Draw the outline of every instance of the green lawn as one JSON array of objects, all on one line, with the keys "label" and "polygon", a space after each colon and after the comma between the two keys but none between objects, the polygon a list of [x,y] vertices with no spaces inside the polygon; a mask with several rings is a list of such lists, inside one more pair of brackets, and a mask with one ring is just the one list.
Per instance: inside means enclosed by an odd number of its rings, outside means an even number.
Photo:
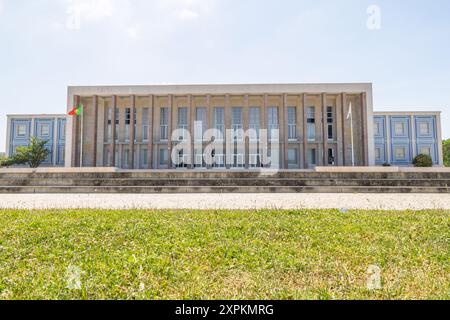
[{"label": "green lawn", "polygon": [[[136,211],[56,210],[52,211],[0,210],[0,299],[450,299],[450,213],[442,211],[407,212],[323,211]],[[371,264],[381,268],[382,290],[367,290],[367,270]]]}]

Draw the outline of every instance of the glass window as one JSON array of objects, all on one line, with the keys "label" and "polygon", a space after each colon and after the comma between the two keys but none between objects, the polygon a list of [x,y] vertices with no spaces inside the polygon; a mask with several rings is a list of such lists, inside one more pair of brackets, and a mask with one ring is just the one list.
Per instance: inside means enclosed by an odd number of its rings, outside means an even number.
[{"label": "glass window", "polygon": [[398,135],[404,135],[405,133],[405,124],[401,122],[397,122],[394,127],[395,129],[395,134]]},{"label": "glass window", "polygon": [[250,140],[255,141],[259,140],[260,134],[260,125],[261,121],[260,114],[260,108],[258,107],[252,107],[250,108],[249,119],[250,139]]},{"label": "glass window", "polygon": [[141,152],[142,157],[142,161],[141,162],[142,166],[148,166],[148,150],[146,149],[142,149]]},{"label": "glass window", "polygon": [[374,129],[375,135],[379,136],[381,135],[380,124],[378,121],[374,123]]},{"label": "glass window", "polygon": [[430,135],[431,133],[430,123],[426,122],[422,122],[419,127],[420,129],[420,134],[423,135]]},{"label": "glass window", "polygon": [[289,107],[288,110],[288,139],[291,140],[296,140],[297,138],[297,112],[296,107]]},{"label": "glass window", "polygon": [[270,140],[274,141],[279,140],[279,124],[278,107],[269,107],[268,110],[268,136]]},{"label": "glass window", "polygon": [[61,135],[60,139],[63,140],[66,138],[66,121],[64,120],[65,121],[61,121],[60,126],[61,126],[60,131],[61,129]]},{"label": "glass window", "polygon": [[396,160],[406,160],[406,148],[402,147],[398,147],[396,148],[395,149],[395,156]]},{"label": "glass window", "polygon": [[334,125],[333,127],[334,121],[334,112],[333,107],[327,107],[327,124],[328,140],[333,140],[334,138]]},{"label": "glass window", "polygon": [[243,138],[243,118],[242,107],[233,107],[232,110],[232,126],[234,138],[235,141],[241,141]]},{"label": "glass window", "polygon": [[50,134],[50,126],[47,124],[42,124],[41,127],[41,136],[46,137],[48,137]]},{"label": "glass window", "polygon": [[313,141],[315,140],[315,107],[308,107],[307,112],[307,132],[308,140]]},{"label": "glass window", "polygon": [[334,149],[330,148],[328,150],[328,165],[335,165]]},{"label": "glass window", "polygon": [[380,161],[381,159],[381,148],[376,148],[375,153],[375,157],[377,161]]},{"label": "glass window", "polygon": [[426,155],[431,156],[432,152],[431,153],[431,148],[429,147],[422,147],[420,150],[420,154],[422,154]]},{"label": "glass window", "polygon": [[168,149],[160,149],[160,165],[167,165],[168,163]]},{"label": "glass window", "polygon": [[160,136],[161,140],[168,140],[168,108],[166,107],[164,107],[160,109]]},{"label": "glass window", "polygon": [[149,122],[149,108],[143,108],[142,111],[142,133],[143,141],[147,141],[149,138],[149,127],[150,129]]},{"label": "glass window", "polygon": [[314,148],[308,150],[308,163],[312,165],[316,165],[317,164],[316,157],[316,149]]},{"label": "glass window", "polygon": [[178,129],[182,130],[181,131],[180,133],[179,140],[182,141],[187,139],[188,121],[188,108],[186,107],[182,107],[178,109]]},{"label": "glass window", "polygon": [[219,136],[214,138],[217,140],[223,140],[225,128],[224,109],[223,107],[216,107],[214,110],[214,117],[215,125],[215,129],[220,132]]},{"label": "glass window", "polygon": [[289,149],[288,150],[288,164],[291,165],[297,165],[298,163],[297,155],[298,155],[297,149],[293,148]]},{"label": "glass window", "polygon": [[196,136],[197,141],[198,140],[203,140],[208,125],[207,116],[207,108],[203,107],[198,107],[196,110],[196,122],[198,122],[198,126],[197,128],[198,132]]},{"label": "glass window", "polygon": [[26,136],[27,126],[23,124],[19,124],[21,125],[17,125],[16,130],[16,135],[19,137],[24,137]]}]

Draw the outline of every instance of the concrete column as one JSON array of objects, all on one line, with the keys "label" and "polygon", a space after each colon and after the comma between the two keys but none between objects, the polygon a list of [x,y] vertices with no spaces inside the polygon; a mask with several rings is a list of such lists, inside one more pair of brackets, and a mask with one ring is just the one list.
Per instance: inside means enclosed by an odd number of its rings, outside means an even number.
[{"label": "concrete column", "polygon": [[326,95],[327,94],[323,93],[321,98],[322,102],[322,121],[323,149],[323,164],[324,166],[328,166],[328,140],[327,119],[327,102]]},{"label": "concrete column", "polygon": [[368,152],[368,136],[367,115],[367,110],[366,95],[365,93],[361,93],[360,97],[361,101],[361,120],[362,142],[362,150],[363,154],[362,159],[363,163],[361,164],[366,167],[369,163]]},{"label": "concrete column", "polygon": [[172,132],[173,112],[173,95],[169,94],[171,95],[168,95],[168,111],[169,115],[168,126],[168,168],[172,170]]},{"label": "concrete column", "polygon": [[288,96],[287,94],[283,94],[282,101],[282,113],[283,117],[279,119],[281,123],[280,131],[282,140],[283,148],[283,168],[287,170],[289,166],[288,161],[288,149],[289,143],[288,136]]},{"label": "concrete column", "polygon": [[304,168],[308,170],[308,143],[307,124],[307,95],[305,92],[303,95],[303,152]]},{"label": "concrete column", "polygon": [[93,139],[94,139],[93,159],[93,167],[97,167],[97,152],[98,132],[98,96],[94,94],[93,98],[94,118],[94,135]]},{"label": "concrete column", "polygon": [[347,110],[347,95],[346,93],[342,93],[342,139],[343,159],[343,165],[346,166],[347,164],[346,150],[347,146],[345,131]]},{"label": "concrete column", "polygon": [[112,164],[112,167],[116,167],[116,156],[115,158],[116,150],[116,139],[117,135],[116,128],[116,123],[117,119],[116,118],[117,100],[117,96],[113,95],[112,98],[112,130],[111,155],[112,159],[110,163]]},{"label": "concrete column", "polygon": [[[80,118],[77,116],[73,116],[73,121],[74,123],[72,136],[74,137],[74,142],[73,144],[74,150],[72,161],[73,167],[78,167],[80,164],[80,147],[79,142],[80,132],[79,134],[80,128],[80,122],[78,118]],[[79,106],[80,101],[80,96],[74,96],[74,108]],[[34,133],[34,124],[32,124],[32,129]]]},{"label": "concrete column", "polygon": [[386,116],[385,118],[386,136],[386,150],[386,162],[390,164],[392,164],[393,160],[393,157],[391,151],[392,146],[391,133],[390,116]]},{"label": "concrete column", "polygon": [[249,129],[249,96],[247,93],[244,97],[243,118],[244,141],[245,145],[245,169],[249,169],[250,156],[249,154],[250,150],[250,146],[249,143],[250,137],[246,134]]},{"label": "concrete column", "polygon": [[136,96],[131,94],[130,99],[130,155],[129,160],[131,165],[130,168],[133,169],[135,168],[135,158],[134,154],[135,144],[135,122]]},{"label": "concrete column", "polygon": [[154,122],[155,116],[155,111],[154,96],[150,94],[149,99],[149,121],[150,121],[148,137],[148,169],[153,169],[153,159],[154,149],[153,151],[154,145],[154,128],[156,128],[156,126]]},{"label": "concrete column", "polygon": [[224,131],[225,139],[225,148],[226,158],[225,156],[226,164],[226,168],[229,169],[231,168],[230,162],[232,157],[232,155],[228,154],[227,151],[230,148],[226,147],[233,143],[234,146],[234,141],[229,141],[228,137],[227,136],[227,131],[232,128],[231,115],[231,108],[230,95],[226,93],[225,100],[225,133]]},{"label": "concrete column", "polygon": [[[209,93],[206,97],[207,103],[207,119],[208,123],[207,125],[207,129],[212,129],[213,127],[213,116],[212,101],[212,97]],[[207,168],[207,169],[211,169],[212,167],[208,163]],[[212,142],[210,140],[206,142],[208,143],[208,144]]]}]

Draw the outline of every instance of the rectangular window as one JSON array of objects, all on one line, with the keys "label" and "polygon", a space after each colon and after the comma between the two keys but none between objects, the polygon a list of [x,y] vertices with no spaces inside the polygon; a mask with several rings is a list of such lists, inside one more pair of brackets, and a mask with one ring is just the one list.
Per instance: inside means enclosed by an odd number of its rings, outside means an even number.
[{"label": "rectangular window", "polygon": [[40,132],[41,131],[40,133],[41,137],[49,137],[50,133],[50,126],[47,124],[42,124],[40,130],[41,128]]},{"label": "rectangular window", "polygon": [[396,122],[394,126],[395,134],[395,135],[400,136],[405,134],[405,124],[401,122],[397,122],[397,124]]},{"label": "rectangular window", "polygon": [[141,152],[142,157],[141,161],[142,167],[148,167],[148,150],[146,149],[142,149]]},{"label": "rectangular window", "polygon": [[315,107],[308,107],[307,112],[307,136],[309,141],[314,141],[315,139],[315,130],[316,132],[315,125]]},{"label": "rectangular window", "polygon": [[27,130],[27,126],[23,124],[19,124],[21,125],[17,125],[16,129],[16,133],[17,137],[25,137],[26,135]]},{"label": "rectangular window", "polygon": [[420,133],[420,135],[425,135],[427,136],[431,134],[431,132],[430,123],[426,122],[422,122],[419,127]]},{"label": "rectangular window", "polygon": [[224,108],[222,107],[215,107],[214,112],[214,128],[219,132],[217,137],[215,137],[215,141],[216,140],[222,141],[224,136],[225,129],[225,125]]},{"label": "rectangular window", "polygon": [[161,166],[168,165],[168,149],[160,149],[160,164]]},{"label": "rectangular window", "polygon": [[375,157],[377,161],[381,161],[381,148],[376,148],[375,153]]},{"label": "rectangular window", "polygon": [[288,139],[291,140],[296,140],[297,138],[297,112],[296,107],[289,107],[288,110]]},{"label": "rectangular window", "polygon": [[127,140],[127,142],[130,138],[130,133],[131,115],[131,108],[125,108],[125,140]]},{"label": "rectangular window", "polygon": [[178,129],[180,130],[179,141],[183,141],[187,139],[188,123],[188,108],[186,107],[182,107],[178,109]]},{"label": "rectangular window", "polygon": [[279,124],[278,107],[269,107],[267,111],[268,121],[268,136],[271,141],[279,141]]},{"label": "rectangular window", "polygon": [[[120,116],[120,112],[119,108],[116,108],[115,111],[115,140],[118,141],[119,139],[119,134]],[[117,161],[116,164],[118,163]]]},{"label": "rectangular window", "polygon": [[432,155],[431,148],[429,147],[422,147],[420,150],[420,154],[431,156]]},{"label": "rectangular window", "polygon": [[395,156],[396,160],[406,160],[406,148],[402,147],[398,147],[396,148],[395,149]]},{"label": "rectangular window", "polygon": [[249,125],[250,133],[249,137],[251,141],[258,141],[260,136],[260,127],[261,121],[260,108],[258,107],[251,107],[249,111]]},{"label": "rectangular window", "polygon": [[160,139],[166,141],[164,140],[168,140],[169,133],[168,132],[168,108],[166,107],[164,107],[160,109]]},{"label": "rectangular window", "polygon": [[124,152],[124,166],[125,168],[129,168],[130,164],[129,165],[130,155],[130,150],[126,149]]},{"label": "rectangular window", "polygon": [[107,108],[106,116],[107,120],[107,124],[106,135],[105,133],[106,138],[105,141],[107,142],[112,140],[112,113],[113,111],[111,107]]},{"label": "rectangular window", "polygon": [[298,154],[297,149],[293,148],[289,149],[288,150],[288,164],[291,165],[298,165]]},{"label": "rectangular window", "polygon": [[328,165],[335,165],[334,149],[330,148],[328,150]]},{"label": "rectangular window", "polygon": [[60,127],[61,125],[60,131],[61,129],[61,135],[60,139],[63,140],[65,140],[66,136],[66,121],[64,120],[60,122]]},{"label": "rectangular window", "polygon": [[311,165],[315,165],[317,164],[316,157],[316,149],[314,148],[308,150],[308,163]]},{"label": "rectangular window", "polygon": [[234,140],[237,141],[242,141],[243,139],[243,120],[242,107],[233,107],[232,110],[232,125]]},{"label": "rectangular window", "polygon": [[327,107],[327,122],[328,136],[328,140],[334,140],[334,116],[333,107]]},{"label": "rectangular window", "polygon": [[143,108],[142,111],[142,133],[143,141],[148,141],[149,137],[149,131],[150,127],[149,122],[149,108]]},{"label": "rectangular window", "polygon": [[208,124],[207,117],[207,108],[203,107],[198,107],[196,110],[196,120],[197,124],[196,131],[196,140],[203,141],[206,132],[208,128],[207,129]]}]

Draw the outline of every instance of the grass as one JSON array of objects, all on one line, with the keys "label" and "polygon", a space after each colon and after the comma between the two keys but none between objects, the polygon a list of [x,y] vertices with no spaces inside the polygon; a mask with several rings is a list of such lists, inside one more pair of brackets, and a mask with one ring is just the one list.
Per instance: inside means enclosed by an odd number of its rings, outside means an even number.
[{"label": "grass", "polygon": [[[450,213],[443,211],[404,212],[332,211],[124,211],[78,210],[29,211],[23,210],[0,210],[0,299],[450,299]],[[371,290],[367,288],[368,269],[371,264],[381,268],[382,290]]]}]

